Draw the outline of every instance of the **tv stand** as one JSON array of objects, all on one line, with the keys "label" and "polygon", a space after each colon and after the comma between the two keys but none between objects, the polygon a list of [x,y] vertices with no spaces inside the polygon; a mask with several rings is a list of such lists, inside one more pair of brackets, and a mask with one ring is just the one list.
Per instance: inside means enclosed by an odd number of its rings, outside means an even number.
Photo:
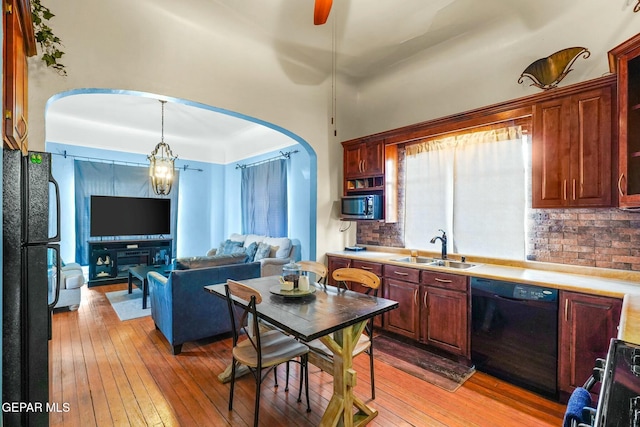
[{"label": "tv stand", "polygon": [[90,287],[107,284],[122,283],[128,281],[128,268],[143,265],[162,265],[171,263],[171,257],[172,239],[143,239],[139,240],[114,240],[88,241],[89,249],[89,277],[88,286]]}]

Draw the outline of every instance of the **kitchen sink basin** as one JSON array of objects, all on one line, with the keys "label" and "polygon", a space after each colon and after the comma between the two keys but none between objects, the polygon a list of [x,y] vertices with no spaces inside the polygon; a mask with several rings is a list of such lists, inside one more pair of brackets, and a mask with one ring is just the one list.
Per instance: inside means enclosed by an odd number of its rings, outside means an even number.
[{"label": "kitchen sink basin", "polygon": [[476,264],[458,261],[450,260],[433,260],[435,261],[429,264],[430,265],[444,267],[448,268],[461,269],[466,269],[471,268],[476,266]]},{"label": "kitchen sink basin", "polygon": [[419,257],[406,257],[395,259],[392,261],[414,264],[419,264],[435,266],[456,269],[468,269],[476,266],[478,264],[469,263],[460,261],[450,260],[444,260],[417,256]]},{"label": "kitchen sink basin", "polygon": [[419,257],[406,257],[392,260],[398,262],[402,262],[418,264],[430,264],[438,260],[432,259],[434,258],[423,257],[417,256]]}]

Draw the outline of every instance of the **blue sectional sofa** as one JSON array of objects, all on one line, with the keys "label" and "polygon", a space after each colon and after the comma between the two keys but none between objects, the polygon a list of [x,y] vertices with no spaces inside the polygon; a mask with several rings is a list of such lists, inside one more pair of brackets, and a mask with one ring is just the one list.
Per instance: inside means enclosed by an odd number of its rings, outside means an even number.
[{"label": "blue sectional sofa", "polygon": [[[225,300],[205,292],[203,287],[207,285],[225,283],[227,279],[239,280],[260,277],[260,262],[244,263],[244,258],[224,261],[216,260],[209,261],[215,266],[203,267],[207,260],[198,259],[197,262],[192,259],[176,261],[176,268],[200,267],[173,271],[166,277],[154,271],[148,274],[151,309],[151,314],[157,329],[161,331],[171,345],[173,354],[177,355],[181,352],[183,343],[223,334],[231,331],[227,304]],[[214,265],[221,262],[241,262],[232,264]]]}]

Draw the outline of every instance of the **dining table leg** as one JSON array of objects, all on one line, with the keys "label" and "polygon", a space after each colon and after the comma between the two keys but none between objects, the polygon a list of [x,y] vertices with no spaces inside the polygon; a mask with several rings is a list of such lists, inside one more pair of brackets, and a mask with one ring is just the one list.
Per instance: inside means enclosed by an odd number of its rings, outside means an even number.
[{"label": "dining table leg", "polygon": [[[332,335],[323,336],[320,340],[333,352],[333,395],[320,422],[320,426],[341,426],[348,427],[365,425],[378,415],[377,410],[369,407],[352,393],[356,383],[356,373],[353,367],[353,350],[367,322],[361,322],[336,332]],[[354,415],[353,411],[354,405],[358,410]]]}]

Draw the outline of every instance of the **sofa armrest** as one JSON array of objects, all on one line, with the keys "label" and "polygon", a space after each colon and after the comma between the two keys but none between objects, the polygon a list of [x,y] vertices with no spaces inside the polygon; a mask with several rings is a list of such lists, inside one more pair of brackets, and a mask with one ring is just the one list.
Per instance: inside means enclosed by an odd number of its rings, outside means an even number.
[{"label": "sofa armrest", "polygon": [[259,261],[261,265],[261,277],[277,275],[281,275],[283,270],[284,265],[290,262],[290,258],[264,258]]},{"label": "sofa armrest", "polygon": [[171,309],[172,305],[172,297],[171,288],[168,284],[168,278],[155,271],[152,271],[147,274],[147,278],[149,287],[149,294],[152,317],[157,328],[160,329],[171,342],[172,336],[173,313]]}]

